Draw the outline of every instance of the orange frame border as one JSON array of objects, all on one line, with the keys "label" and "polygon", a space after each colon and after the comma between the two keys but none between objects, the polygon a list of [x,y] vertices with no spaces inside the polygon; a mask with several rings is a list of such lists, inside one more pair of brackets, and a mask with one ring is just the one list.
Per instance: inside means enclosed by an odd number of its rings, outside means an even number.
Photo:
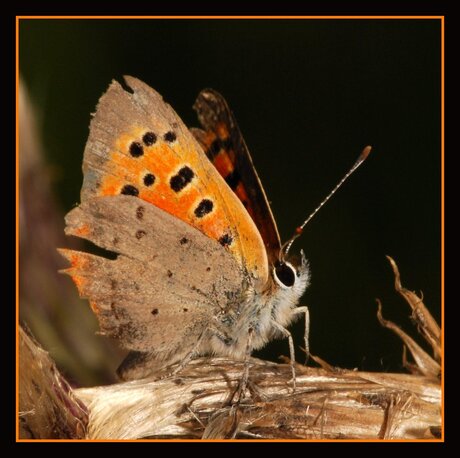
[{"label": "orange frame border", "polygon": [[[15,252],[16,266],[16,387],[16,442],[183,442],[323,442],[445,442],[445,414],[444,410],[445,404],[445,351],[444,326],[445,315],[444,311],[445,301],[445,238],[444,234],[445,228],[445,126],[445,17],[441,15],[424,16],[408,15],[333,16],[318,15],[306,16],[255,16],[251,15],[241,16],[207,16],[203,15],[187,16],[160,15],[155,16],[31,16],[16,16],[16,70],[16,130],[15,134],[16,142],[16,248]],[[317,20],[338,19],[345,20],[384,19],[388,20],[409,19],[440,20],[441,24],[441,152],[441,342],[442,346],[441,377],[441,412],[442,430],[441,439],[414,440],[410,439],[386,440],[374,439],[370,440],[358,439],[334,440],[330,439],[306,439],[272,440],[268,439],[258,440],[243,439],[233,440],[208,440],[196,439],[192,440],[172,439],[165,439],[113,440],[91,439],[78,440],[66,439],[19,439],[19,432],[19,122],[19,20],[32,20],[34,19],[46,19],[50,20],[69,19],[81,20],[102,19],[143,19],[147,20],[158,19],[181,19],[210,20],[229,19],[233,20],[242,19],[258,20],[269,19],[306,19]]]}]

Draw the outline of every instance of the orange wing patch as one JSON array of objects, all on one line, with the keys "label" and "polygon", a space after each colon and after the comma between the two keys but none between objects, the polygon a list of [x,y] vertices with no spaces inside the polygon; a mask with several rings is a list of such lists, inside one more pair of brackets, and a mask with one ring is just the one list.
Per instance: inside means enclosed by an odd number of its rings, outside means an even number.
[{"label": "orange wing patch", "polygon": [[70,263],[71,267],[64,269],[60,270],[60,272],[69,275],[72,279],[78,290],[82,297],[85,286],[85,282],[86,280],[83,276],[76,274],[77,271],[85,268],[86,260],[85,254],[80,252],[68,249],[58,249],[59,253],[67,259]]},{"label": "orange wing patch", "polygon": [[228,240],[237,236],[239,227],[232,227],[226,216],[219,197],[221,190],[212,182],[205,183],[203,173],[193,156],[178,143],[170,146],[163,139],[157,140],[157,144],[150,146],[143,144],[139,140],[146,135],[144,130],[135,127],[131,135],[125,135],[117,141],[117,148],[110,153],[110,157],[107,163],[107,174],[102,179],[99,189],[99,196],[126,194],[136,196],[189,223],[203,232],[210,237],[219,240]]}]

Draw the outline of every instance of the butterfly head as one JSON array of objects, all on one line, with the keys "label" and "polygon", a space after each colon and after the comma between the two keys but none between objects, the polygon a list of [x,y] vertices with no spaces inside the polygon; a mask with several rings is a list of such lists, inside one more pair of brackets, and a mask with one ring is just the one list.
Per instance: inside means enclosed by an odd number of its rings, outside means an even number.
[{"label": "butterfly head", "polygon": [[[309,284],[310,274],[308,263],[302,250],[299,256],[292,255],[288,258],[283,260],[279,259],[272,264],[271,273],[272,280],[265,296],[267,300],[265,310],[269,310],[269,318],[284,327],[289,325],[294,319],[293,311],[298,305],[299,301]],[[256,343],[254,348],[259,348],[263,346]],[[263,340],[265,344],[267,339]]]},{"label": "butterfly head", "polygon": [[302,249],[299,256],[292,255],[287,259],[278,259],[273,266],[272,275],[275,283],[282,290],[287,291],[289,290],[297,293],[299,298],[303,294],[309,283],[310,275],[308,263]]}]

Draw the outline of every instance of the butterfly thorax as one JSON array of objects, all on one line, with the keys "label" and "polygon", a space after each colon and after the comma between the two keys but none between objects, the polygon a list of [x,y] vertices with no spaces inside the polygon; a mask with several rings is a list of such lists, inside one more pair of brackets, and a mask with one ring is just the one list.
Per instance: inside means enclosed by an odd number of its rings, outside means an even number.
[{"label": "butterfly thorax", "polygon": [[245,358],[249,341],[249,350],[255,350],[261,348],[269,341],[280,334],[275,323],[284,328],[290,324],[298,316],[292,313],[308,285],[310,275],[307,262],[302,251],[299,266],[288,264],[294,275],[292,282],[286,285],[281,282],[276,273],[276,269],[274,265],[269,279],[263,288],[258,289],[249,282],[246,290],[242,292],[243,300],[239,300],[216,316],[212,338],[203,343],[202,352],[239,358]]}]

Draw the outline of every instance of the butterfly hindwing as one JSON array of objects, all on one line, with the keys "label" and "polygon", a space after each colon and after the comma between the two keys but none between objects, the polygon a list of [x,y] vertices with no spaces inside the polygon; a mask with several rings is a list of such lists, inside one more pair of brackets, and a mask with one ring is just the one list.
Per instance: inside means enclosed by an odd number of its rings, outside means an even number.
[{"label": "butterfly hindwing", "polygon": [[73,278],[81,296],[89,299],[104,334],[119,339],[125,348],[142,352],[154,352],[154,357],[158,362],[179,360],[193,348],[203,331],[213,325],[213,319],[222,310],[228,309],[230,296],[237,301],[242,292],[243,276],[235,258],[218,243],[183,221],[150,204],[132,196],[110,196],[88,199],[66,216],[66,234],[82,237],[117,255],[115,259],[69,250],[60,250],[72,266],[64,271]]},{"label": "butterfly hindwing", "polygon": [[237,123],[224,98],[217,92],[211,89],[204,89],[198,96],[194,106],[203,129],[192,129],[192,132],[201,144],[205,152],[216,168],[243,204],[254,221],[263,239],[270,261],[274,262],[278,257],[280,246],[280,240],[275,221],[262,185],[254,166],[249,152]]}]

